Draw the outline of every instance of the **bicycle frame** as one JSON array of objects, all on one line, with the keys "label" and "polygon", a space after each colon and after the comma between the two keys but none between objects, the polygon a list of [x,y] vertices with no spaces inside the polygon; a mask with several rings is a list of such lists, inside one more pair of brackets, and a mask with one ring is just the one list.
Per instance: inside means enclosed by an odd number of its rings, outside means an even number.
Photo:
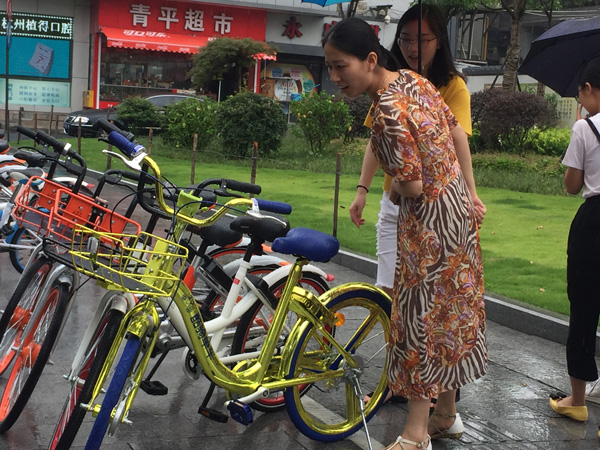
[{"label": "bicycle frame", "polygon": [[[282,375],[286,364],[279,364],[288,358],[286,351],[281,355],[277,355],[276,348],[289,311],[295,312],[301,319],[294,328],[302,329],[304,324],[312,323],[323,335],[322,343],[324,348],[334,347],[352,366],[356,365],[349,352],[339,345],[325,327],[333,328],[337,319],[313,294],[296,286],[302,274],[302,266],[308,262],[302,259],[293,264],[288,281],[285,287],[263,347],[258,357],[246,370],[238,371],[228,368],[219,357],[213,346],[196,302],[188,288],[183,284],[171,300],[176,306],[164,305],[165,311],[177,329],[183,325],[186,331],[182,335],[187,336],[204,372],[211,381],[229,391],[244,396],[238,400],[245,402],[251,402],[269,393],[269,391],[331,378],[332,372],[286,379]],[[93,403],[100,391],[118,351],[121,340],[128,332],[142,338],[146,332],[150,331],[149,341],[145,356],[138,364],[134,381],[135,387],[128,392],[123,411],[127,411],[132,403],[149,361],[149,355],[158,335],[158,314],[155,303],[151,298],[140,303],[126,314],[94,390],[90,403],[83,406],[94,411],[100,406]],[[274,381],[263,382],[268,371],[272,371],[274,362],[278,375]],[[289,348],[294,348],[293,344],[299,333],[291,332]],[[344,369],[334,369],[334,375],[343,376]]]}]

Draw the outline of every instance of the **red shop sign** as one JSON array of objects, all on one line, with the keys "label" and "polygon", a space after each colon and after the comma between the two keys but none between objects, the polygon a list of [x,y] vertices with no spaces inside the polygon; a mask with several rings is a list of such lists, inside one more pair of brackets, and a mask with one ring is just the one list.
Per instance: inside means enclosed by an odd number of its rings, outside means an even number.
[{"label": "red shop sign", "polygon": [[166,0],[134,0],[127,2],[119,0],[102,0],[98,5],[98,26],[134,30],[142,30],[175,34],[187,34],[202,37],[229,37],[234,38],[249,37],[259,41],[265,41],[266,19],[266,10],[212,4],[177,2]]}]

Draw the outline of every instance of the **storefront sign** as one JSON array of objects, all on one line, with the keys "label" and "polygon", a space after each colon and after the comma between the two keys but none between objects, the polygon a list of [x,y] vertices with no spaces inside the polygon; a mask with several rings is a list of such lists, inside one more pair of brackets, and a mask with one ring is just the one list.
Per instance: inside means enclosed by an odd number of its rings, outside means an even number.
[{"label": "storefront sign", "polygon": [[[267,19],[266,36],[266,41],[277,45],[278,43],[298,45],[298,46],[321,47],[321,41],[325,32],[341,19],[333,17],[324,17],[285,13],[270,13]],[[381,44],[387,48],[390,48],[393,42],[396,26],[394,23],[384,27],[380,22],[372,21],[368,21],[380,40]],[[314,50],[311,54],[316,55],[318,51]],[[286,52],[291,50],[287,47]]]},{"label": "storefront sign", "polygon": [[203,37],[248,37],[261,41],[265,41],[266,10],[236,7],[227,5],[175,2],[164,0],[141,0],[129,2],[123,2],[119,0],[103,0],[99,12],[99,25],[116,28],[165,32]]},{"label": "storefront sign", "polygon": [[[11,32],[13,37],[26,37],[50,39],[58,39],[71,40],[73,33],[73,17],[54,16],[14,12],[12,14],[12,28]],[[5,35],[8,27],[8,21],[7,12],[2,11],[0,14],[0,35]]]},{"label": "storefront sign", "polygon": [[205,46],[210,39],[194,36],[144,30],[138,30],[116,29],[108,27],[102,27],[102,31],[106,37],[108,47],[127,48],[145,50],[165,51],[190,54],[199,52],[200,48]]},{"label": "storefront sign", "polygon": [[[71,87],[70,83],[64,82],[55,82],[31,80],[23,80],[9,79],[9,103],[25,105],[26,106],[43,106],[70,107],[70,97]],[[0,79],[0,103],[5,103],[5,79]]]},{"label": "storefront sign", "polygon": [[304,34],[300,32],[300,28],[303,25],[297,21],[295,16],[291,16],[289,20],[284,24],[285,29],[282,36],[287,36],[290,40],[296,37],[300,37]]}]

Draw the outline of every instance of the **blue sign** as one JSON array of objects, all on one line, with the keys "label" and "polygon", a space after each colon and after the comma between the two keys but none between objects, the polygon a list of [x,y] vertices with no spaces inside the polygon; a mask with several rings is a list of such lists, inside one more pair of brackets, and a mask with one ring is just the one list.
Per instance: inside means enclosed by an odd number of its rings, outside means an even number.
[{"label": "blue sign", "polygon": [[[21,76],[41,78],[70,79],[70,69],[71,41],[65,40],[20,37],[14,36],[12,39],[12,44],[9,55],[9,60],[10,76]],[[5,76],[6,70],[6,36],[0,36],[0,74]]]}]

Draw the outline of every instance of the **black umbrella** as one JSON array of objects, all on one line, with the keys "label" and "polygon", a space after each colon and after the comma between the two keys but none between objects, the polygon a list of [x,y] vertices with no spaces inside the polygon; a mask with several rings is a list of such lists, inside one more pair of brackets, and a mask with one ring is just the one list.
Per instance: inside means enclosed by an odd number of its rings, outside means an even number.
[{"label": "black umbrella", "polygon": [[530,50],[517,72],[529,75],[552,89],[563,97],[574,97],[578,95],[577,77],[580,70],[586,61],[596,56],[600,56],[600,17],[564,21],[551,28],[533,41]]}]

